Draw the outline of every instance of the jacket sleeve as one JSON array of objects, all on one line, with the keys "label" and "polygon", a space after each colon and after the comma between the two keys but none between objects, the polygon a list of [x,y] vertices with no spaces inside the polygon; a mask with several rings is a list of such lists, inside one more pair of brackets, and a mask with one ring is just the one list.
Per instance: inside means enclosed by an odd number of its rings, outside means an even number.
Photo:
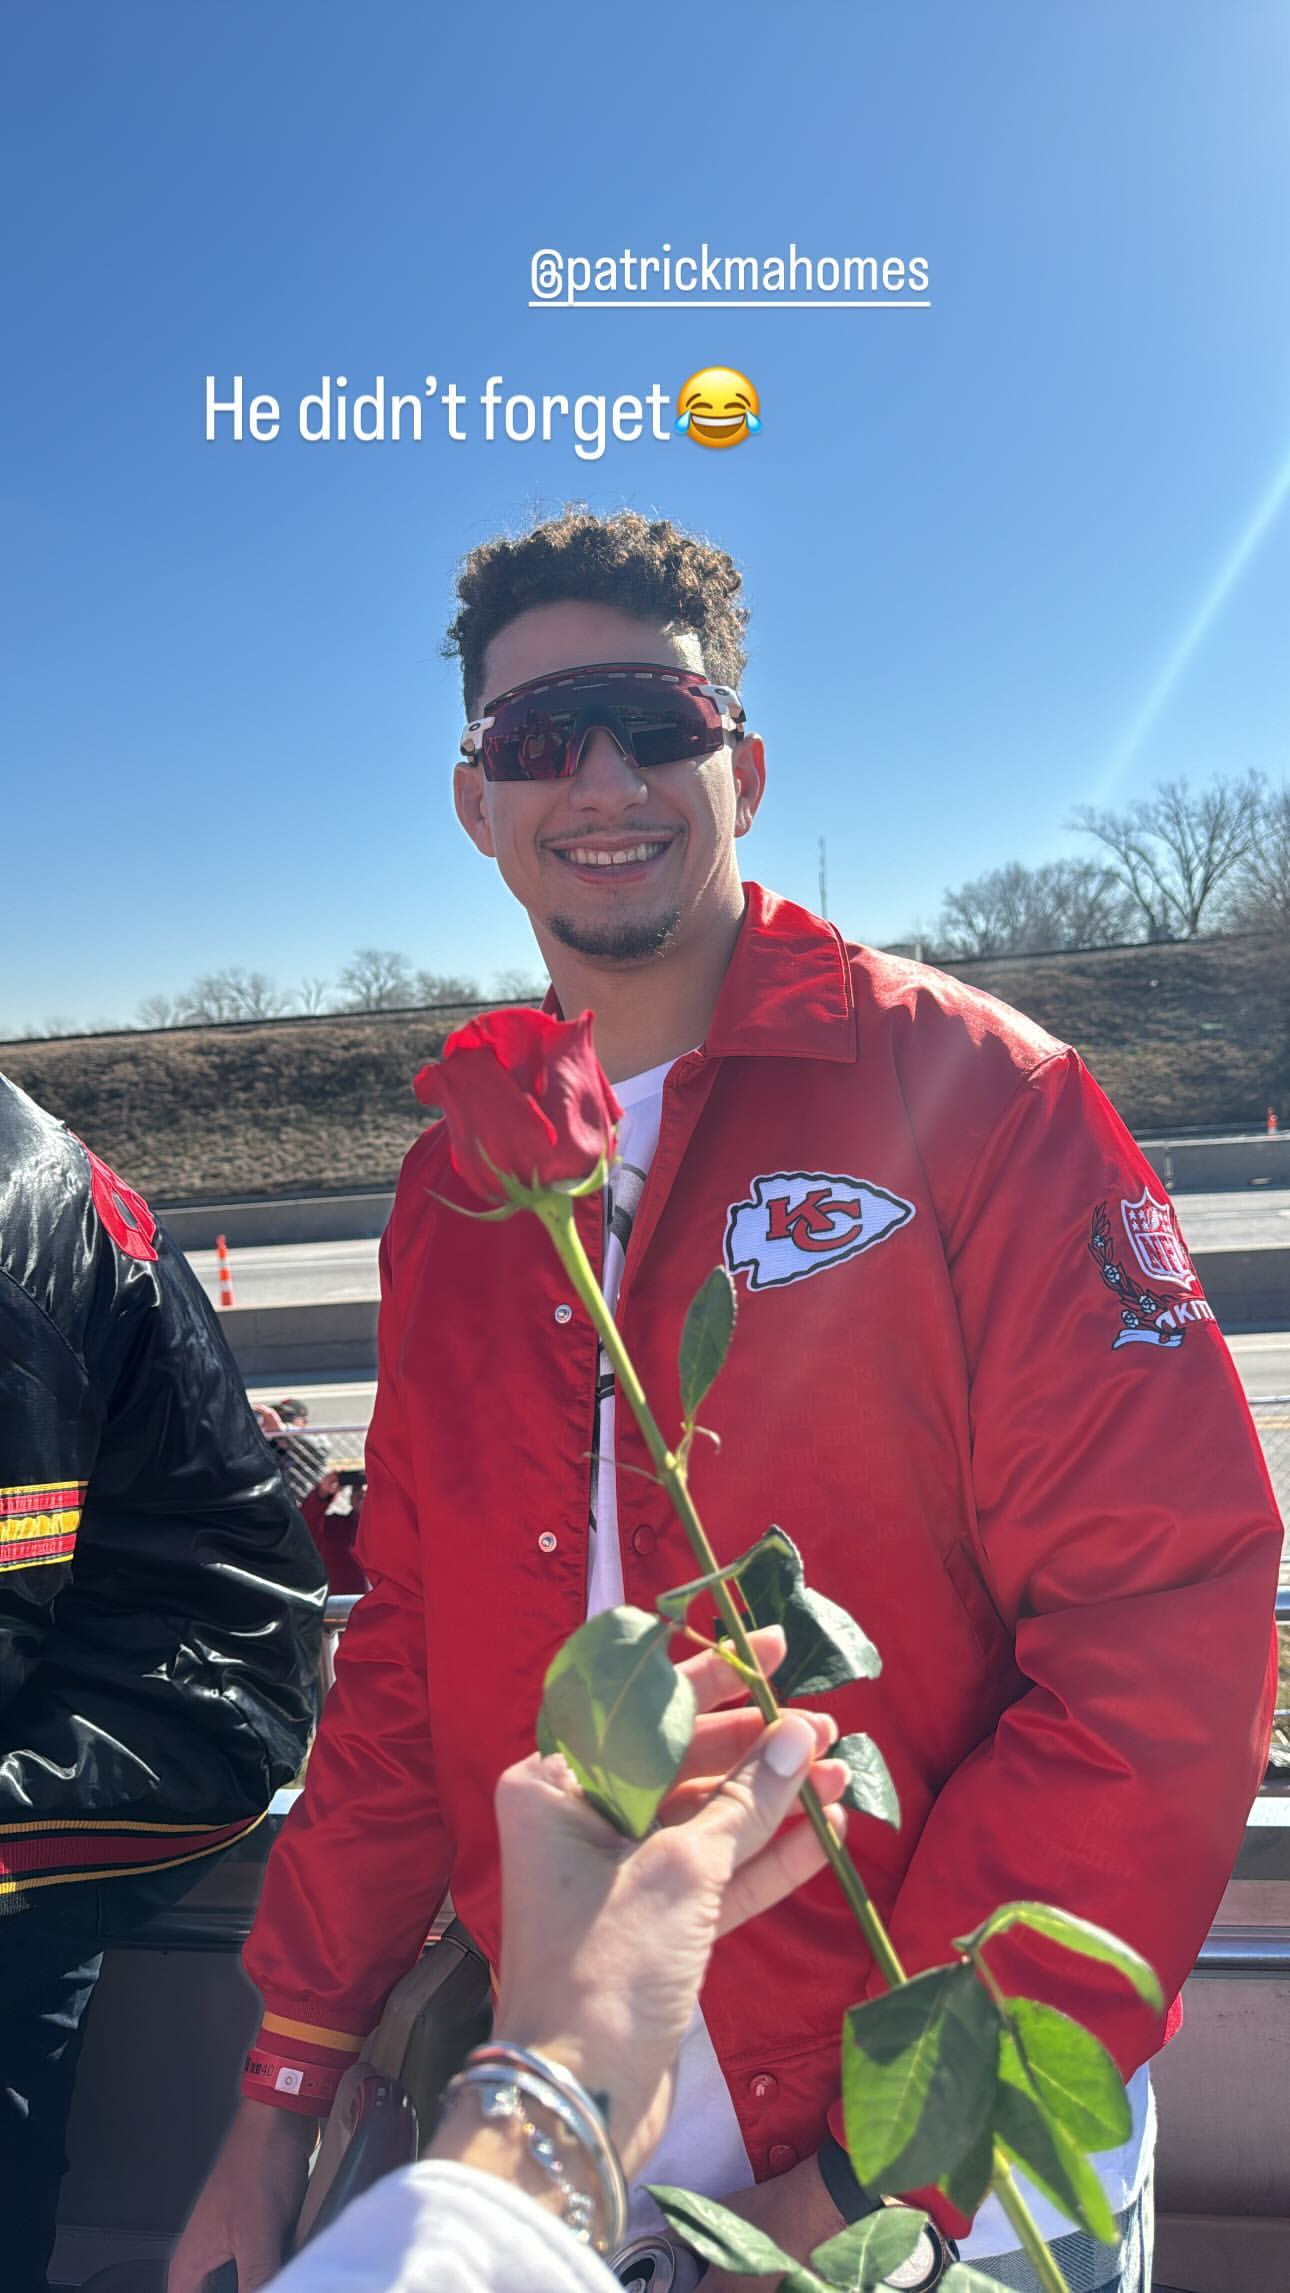
[{"label": "jacket sleeve", "polygon": [[[1233,1365],[1185,1252],[1161,1184],[1073,1052],[1045,1060],[1020,1090],[979,1162],[946,1244],[970,1378],[977,1565],[1001,1621],[1000,1660],[1011,1639],[1024,1690],[944,1786],[932,1809],[894,1905],[893,1940],[910,1973],[951,1956],[951,1942],[1010,1899],[1044,1899],[1120,1934],[1148,1959],[1172,2002],[1190,1971],[1230,1875],[1266,1756],[1275,1686],[1274,1600],[1282,1531],[1259,1445]],[[1127,2076],[1159,2047],[1167,2026],[1110,1970],[1014,1931],[991,1955],[1005,1992],[1044,1997],[1095,2030]]]},{"label": "jacket sleeve", "polygon": [[419,1540],[395,1333],[397,1306],[389,1232],[382,1245],[378,1389],[366,1449],[368,1487],[357,1554],[370,1582],[340,1640],[336,1668],[302,1792],[269,1859],[261,1905],[243,1957],[246,1971],[262,1995],[266,2013],[243,2074],[243,2093],[308,2114],[325,2115],[341,2076],[378,2020],[389,1992],[415,1961],[448,1886],[452,1851],[440,1812],[429,1726]]},{"label": "jacket sleeve", "polygon": [[314,1720],[322,1594],[319,1567],[250,1412],[241,1381],[198,1283],[143,1201],[49,1118],[21,1108],[6,1186],[0,1278],[0,1907],[41,1887],[169,1867],[215,1851],[263,1818],[276,1787],[296,1772]]}]

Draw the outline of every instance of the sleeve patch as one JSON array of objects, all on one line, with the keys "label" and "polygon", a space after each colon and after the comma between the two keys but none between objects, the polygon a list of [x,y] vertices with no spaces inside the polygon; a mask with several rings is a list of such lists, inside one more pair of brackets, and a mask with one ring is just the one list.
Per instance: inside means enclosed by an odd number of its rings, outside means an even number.
[{"label": "sleeve patch", "polygon": [[93,1202],[101,1224],[122,1252],[135,1259],[155,1261],[158,1254],[153,1245],[157,1229],[157,1222],[146,1201],[79,1139],[89,1167]]},{"label": "sleeve patch", "polygon": [[[1118,1252],[1107,1204],[1099,1204],[1092,1214],[1087,1249],[1118,1309],[1119,1328],[1111,1341],[1111,1351],[1134,1345],[1173,1350],[1182,1345],[1188,1323],[1214,1322],[1214,1314],[1202,1293],[1176,1223],[1171,1204],[1159,1202],[1146,1190],[1136,1203],[1121,1202],[1121,1220],[1139,1272],[1131,1272]],[[1152,1282],[1194,1292],[1189,1296],[1165,1296]]]},{"label": "sleeve patch", "polygon": [[87,1484],[60,1482],[0,1487],[0,1571],[66,1561],[72,1557]]}]

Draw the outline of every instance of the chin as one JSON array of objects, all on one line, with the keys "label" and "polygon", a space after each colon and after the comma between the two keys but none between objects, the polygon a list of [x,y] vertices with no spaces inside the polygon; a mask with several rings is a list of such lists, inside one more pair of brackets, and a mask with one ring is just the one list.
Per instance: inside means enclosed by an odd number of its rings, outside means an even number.
[{"label": "chin", "polygon": [[651,917],[591,921],[555,914],[548,919],[547,930],[564,946],[588,958],[618,967],[646,963],[664,954],[674,940],[680,924],[680,909],[672,908]]}]

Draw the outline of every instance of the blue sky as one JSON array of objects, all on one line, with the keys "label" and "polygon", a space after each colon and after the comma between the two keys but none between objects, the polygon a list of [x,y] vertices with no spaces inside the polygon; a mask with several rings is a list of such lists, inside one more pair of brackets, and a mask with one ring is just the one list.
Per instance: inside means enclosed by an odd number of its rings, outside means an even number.
[{"label": "blue sky", "polygon": [[[447,788],[462,716],[454,670],[437,653],[457,559],[480,538],[571,498],[651,509],[713,534],[743,563],[753,616],[745,700],[769,748],[771,792],[746,850],[747,872],[814,903],[819,836],[828,838],[830,913],[854,936],[882,942],[935,915],[944,888],[1012,857],[1036,861],[1082,848],[1063,826],[1075,802],[1128,800],[1165,775],[1285,769],[1290,691],[1283,623],[1290,586],[1287,110],[1290,22],[1280,0],[825,0],[800,16],[761,0],[732,9],[489,6],[241,0],[199,11],[161,0],[54,8],[23,0],[7,14],[0,130],[11,243],[3,390],[6,859],[0,1026],[131,1015],[140,998],[231,963],[292,979],[331,974],[357,944],[402,948],[418,966],[480,975],[532,962],[525,920],[455,828]],[[578,459],[569,440],[486,443],[476,403],[459,444],[428,418],[422,444],[301,443],[294,407],[327,374],[419,392],[428,373],[465,391],[639,393],[713,362],[746,371],[762,395],[762,433],[721,454],[669,434]],[[531,253],[688,251],[926,258],[930,310],[529,309]],[[276,441],[204,441],[203,381],[238,374],[285,409]]]}]

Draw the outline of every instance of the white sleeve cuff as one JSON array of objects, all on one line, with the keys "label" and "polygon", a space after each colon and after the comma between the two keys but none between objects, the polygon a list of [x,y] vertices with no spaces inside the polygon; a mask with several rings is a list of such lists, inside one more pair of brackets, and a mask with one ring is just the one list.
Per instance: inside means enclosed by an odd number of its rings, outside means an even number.
[{"label": "white sleeve cuff", "polygon": [[521,2285],[526,2293],[613,2293],[616,2281],[600,2259],[570,2233],[556,2217],[518,2187],[489,2173],[455,2162],[428,2159],[392,2173],[345,2209],[339,2220],[307,2246],[273,2281],[274,2293],[513,2293]]}]

